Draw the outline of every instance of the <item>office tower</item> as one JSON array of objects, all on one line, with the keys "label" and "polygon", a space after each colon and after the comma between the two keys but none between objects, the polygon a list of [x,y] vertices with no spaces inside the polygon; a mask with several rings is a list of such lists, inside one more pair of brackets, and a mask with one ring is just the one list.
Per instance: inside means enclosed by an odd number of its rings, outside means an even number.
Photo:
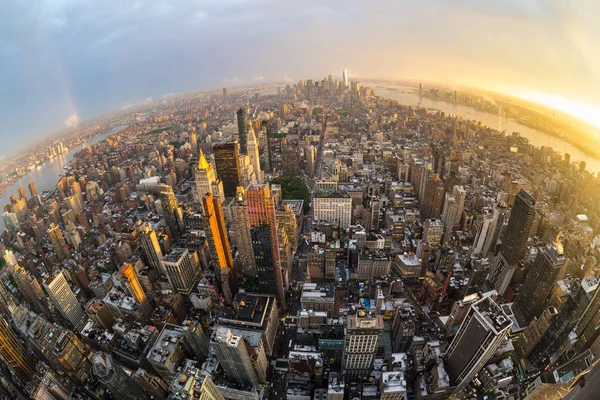
[{"label": "office tower", "polygon": [[453,225],[457,225],[460,224],[461,219],[464,208],[465,201],[466,197],[466,191],[463,186],[457,185],[453,187],[452,194],[455,198],[457,203],[457,209],[456,218]]},{"label": "office tower", "polygon": [[246,385],[256,386],[258,383],[258,378],[245,339],[240,335],[234,335],[229,328],[222,326],[218,328],[212,344],[217,357],[226,374],[229,381],[234,382],[241,382]]},{"label": "office tower", "polygon": [[474,227],[476,227],[476,233],[475,238],[473,244],[473,255],[479,255],[483,253],[484,246],[486,241],[491,234],[491,230],[493,223],[493,212],[489,209],[484,209],[481,216],[478,216],[477,220],[473,222]]},{"label": "office tower", "polygon": [[233,197],[235,194],[238,186],[242,185],[242,180],[240,162],[239,145],[237,141],[220,144],[213,145],[213,152],[215,160],[216,170],[218,176],[223,183],[223,189],[225,197]]},{"label": "office tower", "polygon": [[247,148],[248,140],[248,128],[247,113],[246,109],[243,107],[236,112],[237,118],[239,144],[240,155],[248,155],[248,146]]},{"label": "office tower", "polygon": [[184,248],[172,248],[170,252],[164,257],[162,261],[164,269],[171,283],[176,291],[183,294],[190,294],[195,287],[199,280],[202,272],[199,265],[196,254],[190,254],[188,250]]},{"label": "office tower", "polygon": [[555,307],[547,307],[538,318],[532,321],[525,329],[514,343],[518,356],[524,358],[528,356],[544,336],[550,327],[553,318],[557,316],[558,312]]},{"label": "office tower", "polygon": [[159,191],[159,196],[165,221],[170,230],[170,234],[175,238],[181,236],[179,235],[184,233],[183,212],[175,196],[171,186],[161,184],[158,185]]},{"label": "office tower", "polygon": [[484,244],[482,252],[482,256],[488,256],[493,253],[497,245],[507,212],[507,208],[505,204],[501,202],[496,205],[493,212],[493,218],[492,225],[490,228],[490,232]]},{"label": "office tower", "polygon": [[533,264],[530,268],[524,283],[513,305],[513,310],[521,326],[528,324],[533,318],[538,317],[544,309],[546,301],[559,271],[566,262],[566,257],[564,256],[561,244],[557,242],[556,244],[548,245],[540,248]]},{"label": "office tower", "polygon": [[61,230],[59,226],[58,226],[53,223],[51,223],[47,232],[51,243],[59,259],[63,261],[70,258],[70,252]]},{"label": "office tower", "polygon": [[0,357],[5,364],[12,370],[19,379],[25,383],[32,381],[35,376],[35,363],[34,359],[27,351],[25,347],[10,328],[4,317],[0,316]]},{"label": "office tower", "polygon": [[421,196],[420,201],[421,216],[426,219],[429,218],[438,218],[441,214],[444,197],[444,185],[437,175],[434,175],[426,180],[424,187],[423,196]]},{"label": "office tower", "polygon": [[249,187],[246,193],[246,201],[248,213],[248,217],[258,278],[258,284],[262,293],[275,293],[280,304],[285,305],[285,298],[282,269],[280,258],[274,201],[268,185],[253,185]]},{"label": "office tower", "polygon": [[165,273],[162,263],[163,255],[156,233],[149,224],[143,224],[138,226],[137,230],[144,256],[149,265],[156,271],[161,273]]},{"label": "office tower", "polygon": [[208,193],[213,194],[213,184],[216,183],[216,178],[214,170],[211,164],[207,160],[202,150],[200,150],[199,157],[199,161],[195,173],[196,194],[199,201]]},{"label": "office tower", "polygon": [[262,184],[264,180],[263,171],[261,170],[260,163],[259,147],[255,132],[251,125],[247,130],[247,154],[252,165],[257,183]]},{"label": "office tower", "polygon": [[348,85],[348,78],[347,69],[345,68],[343,69],[342,78],[342,82],[345,88],[346,87],[347,89]]},{"label": "office tower", "polygon": [[269,120],[262,121],[261,129],[265,131],[266,143],[265,148],[266,146],[266,161],[265,170],[272,172],[273,170],[273,164],[271,152],[271,139],[272,129],[271,124]]},{"label": "office tower", "polygon": [[472,304],[454,338],[447,350],[444,359],[444,364],[453,384],[456,386],[455,393],[461,392],[475,377],[496,351],[508,334],[512,323],[500,307],[490,297],[485,297]]},{"label": "office tower", "polygon": [[370,311],[358,310],[356,314],[348,316],[344,342],[343,368],[345,376],[353,379],[366,377],[371,373],[373,362],[379,346],[379,336],[384,327],[383,322],[383,317]]},{"label": "office tower", "polygon": [[313,201],[314,213],[314,220],[323,221],[333,223],[337,223],[341,229],[345,229],[351,224],[352,218],[352,199],[347,193],[330,193],[320,192],[315,194]]},{"label": "office tower", "polygon": [[64,318],[70,322],[73,327],[78,327],[85,314],[82,306],[78,301],[64,276],[63,272],[61,270],[53,279],[49,278],[45,284],[44,282],[44,287],[47,293],[55,307]]},{"label": "office tower", "polygon": [[231,305],[233,298],[232,292],[230,286],[232,282],[229,281],[230,276],[233,272],[233,259],[227,229],[225,223],[221,202],[209,193],[202,198],[202,202],[208,227],[207,236],[213,259],[217,262],[218,268],[215,268],[219,275],[226,304]]},{"label": "office tower", "polygon": [[228,100],[228,90],[227,88],[223,88],[222,93],[223,91],[223,100],[226,101]]},{"label": "office tower", "polygon": [[133,400],[146,398],[143,393],[137,385],[135,385],[129,374],[113,361],[111,354],[103,352],[97,352],[92,355],[91,360],[94,374],[101,383],[109,389],[114,397],[120,400]]},{"label": "office tower", "polygon": [[513,266],[517,264],[519,260],[523,257],[531,228],[535,215],[535,199],[524,190],[521,190],[516,196],[514,204],[511,210],[508,225],[502,240],[502,244],[501,251],[509,265]]},{"label": "office tower", "polygon": [[234,202],[231,208],[233,223],[233,240],[238,251],[239,256],[237,261],[240,267],[241,274],[246,275],[256,275],[256,264],[254,256],[252,240],[250,231],[250,227],[244,189],[238,186]]},{"label": "office tower", "polygon": [[120,272],[123,277],[125,281],[125,284],[130,294],[134,299],[140,306],[140,311],[143,317],[142,319],[145,320],[149,319],[152,313],[151,306],[147,298],[144,290],[135,272],[135,270],[132,264],[126,263],[120,268]]},{"label": "office tower", "polygon": [[19,187],[18,192],[19,198],[22,199],[26,199],[26,195],[25,188],[23,187]]},{"label": "office tower", "polygon": [[36,186],[34,182],[30,182],[32,183],[29,183],[28,187],[31,197],[35,197],[37,194]]}]

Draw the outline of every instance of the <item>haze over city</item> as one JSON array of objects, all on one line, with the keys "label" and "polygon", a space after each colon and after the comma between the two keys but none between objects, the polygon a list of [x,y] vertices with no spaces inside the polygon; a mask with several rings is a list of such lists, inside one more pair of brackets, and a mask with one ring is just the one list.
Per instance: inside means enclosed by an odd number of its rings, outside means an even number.
[{"label": "haze over city", "polygon": [[598,6],[591,2],[482,0],[368,1],[225,0],[133,1],[19,0],[0,6],[0,252],[0,400],[597,400],[600,392],[600,93]]},{"label": "haze over city", "polygon": [[568,112],[596,126],[600,126],[600,78],[598,41],[600,27],[595,21],[600,5],[593,1],[565,2],[556,0],[544,1],[431,0],[418,2],[278,1],[269,0],[179,1],[25,1],[4,3],[0,19],[0,114],[3,124],[0,134],[6,140],[1,152],[4,156],[22,143],[70,124],[148,97],[159,97],[163,94],[257,82],[283,81],[338,72],[346,65],[352,78],[410,79],[440,82],[456,87],[460,84],[485,88],[533,100]]}]

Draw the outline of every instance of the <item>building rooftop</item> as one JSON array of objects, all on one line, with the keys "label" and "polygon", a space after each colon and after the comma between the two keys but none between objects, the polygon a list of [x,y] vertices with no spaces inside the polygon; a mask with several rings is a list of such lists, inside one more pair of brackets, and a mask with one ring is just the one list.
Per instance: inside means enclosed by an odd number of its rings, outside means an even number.
[{"label": "building rooftop", "polygon": [[184,334],[184,330],[183,327],[170,324],[165,324],[158,338],[146,357],[151,361],[162,365],[171,355],[173,351]]},{"label": "building rooftop", "polygon": [[407,388],[407,384],[404,375],[403,371],[395,371],[391,372],[383,372],[381,375],[382,389],[384,393],[405,392]]},{"label": "building rooftop", "polygon": [[266,328],[269,321],[269,316],[275,303],[275,296],[271,295],[252,294],[239,292],[235,297],[232,308],[226,308],[222,310],[219,316],[219,320],[221,324],[232,325],[243,327],[253,327],[262,329]]},{"label": "building rooftop", "polygon": [[499,305],[497,305],[490,297],[483,297],[482,299],[472,305],[473,309],[486,320],[487,323],[498,333],[504,329],[512,325],[512,322]]},{"label": "building rooftop", "polygon": [[163,258],[163,262],[177,263],[180,262],[180,261],[187,251],[187,249],[183,248],[172,248],[168,254]]}]

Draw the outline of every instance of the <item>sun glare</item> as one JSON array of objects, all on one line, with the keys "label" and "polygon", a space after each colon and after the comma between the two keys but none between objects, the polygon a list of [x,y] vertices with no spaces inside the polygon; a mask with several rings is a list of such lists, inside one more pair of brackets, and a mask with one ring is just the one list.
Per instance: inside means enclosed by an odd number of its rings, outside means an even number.
[{"label": "sun glare", "polygon": [[517,96],[555,109],[571,115],[600,129],[600,106],[591,105],[583,102],[571,100],[564,97],[542,92],[526,92],[517,94]]}]

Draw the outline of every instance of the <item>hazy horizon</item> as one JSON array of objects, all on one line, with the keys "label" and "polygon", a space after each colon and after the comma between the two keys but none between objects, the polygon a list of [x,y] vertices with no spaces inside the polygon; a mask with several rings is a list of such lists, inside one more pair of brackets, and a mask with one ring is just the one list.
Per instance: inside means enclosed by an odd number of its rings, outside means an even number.
[{"label": "hazy horizon", "polygon": [[451,86],[465,85],[504,93],[558,109],[600,128],[600,93],[599,47],[593,39],[600,36],[600,26],[593,23],[600,6],[589,1],[567,4],[557,0],[543,1],[428,0],[418,3],[327,1],[224,0],[219,2],[182,0],[169,2],[141,1],[125,4],[112,0],[101,2],[23,0],[4,6],[0,21],[0,78],[4,82],[0,98],[0,115],[4,122],[0,135],[3,140],[2,153],[8,154],[34,140],[78,121],[100,115],[144,98],[196,90],[263,82],[290,81],[313,76],[339,75],[346,65],[351,78],[436,81]]}]

